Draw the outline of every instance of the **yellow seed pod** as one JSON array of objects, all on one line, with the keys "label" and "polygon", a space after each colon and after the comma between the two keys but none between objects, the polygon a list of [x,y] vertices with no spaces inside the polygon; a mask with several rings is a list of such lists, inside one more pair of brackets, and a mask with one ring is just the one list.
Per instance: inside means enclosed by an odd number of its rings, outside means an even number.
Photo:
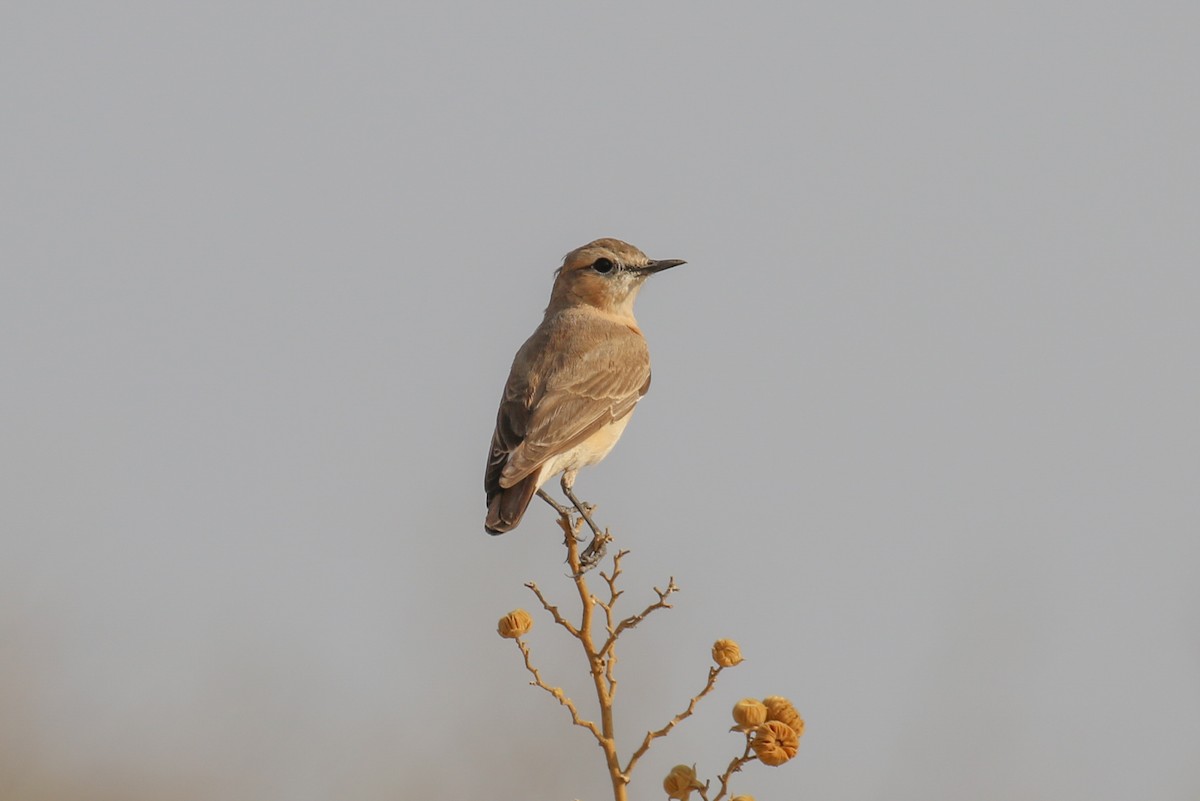
[{"label": "yellow seed pod", "polygon": [[712,649],[712,657],[714,662],[721,667],[731,667],[736,665],[743,661],[739,646],[735,641],[727,639],[720,639],[715,642]]},{"label": "yellow seed pod", "polygon": [[751,745],[758,759],[764,764],[770,766],[780,766],[795,756],[798,750],[799,736],[791,727],[779,721],[769,720],[755,730]]},{"label": "yellow seed pod", "polygon": [[523,609],[516,609],[500,619],[497,628],[499,635],[504,638],[517,638],[524,635],[531,629],[533,622],[531,615]]},{"label": "yellow seed pod", "polygon": [[733,719],[737,725],[735,729],[742,731],[748,731],[766,722],[768,709],[764,704],[756,699],[750,698],[745,698],[736,703],[732,710]]},{"label": "yellow seed pod", "polygon": [[744,795],[739,795],[733,797],[730,801],[755,801],[754,796]]},{"label": "yellow seed pod", "polygon": [[687,801],[688,797],[693,789],[699,789],[705,786],[697,781],[694,767],[683,765],[676,765],[669,773],[663,782],[663,788],[667,793],[669,799],[675,799],[679,801]]},{"label": "yellow seed pod", "polygon": [[787,698],[780,696],[770,696],[762,700],[767,709],[767,721],[780,721],[792,728],[798,736],[803,734],[805,723],[791,702]]}]

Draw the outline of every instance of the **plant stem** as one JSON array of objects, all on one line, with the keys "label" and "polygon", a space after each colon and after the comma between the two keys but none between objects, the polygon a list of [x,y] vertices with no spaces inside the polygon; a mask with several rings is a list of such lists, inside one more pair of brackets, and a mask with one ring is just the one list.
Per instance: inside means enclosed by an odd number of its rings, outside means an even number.
[{"label": "plant stem", "polygon": [[587,585],[585,575],[581,567],[577,542],[569,516],[564,515],[561,520],[568,552],[568,562],[581,601],[582,613],[578,630],[578,638],[587,657],[601,714],[600,719],[601,736],[598,741],[604,753],[613,788],[615,801],[627,801],[627,779],[620,769],[620,762],[616,747],[613,711],[613,698],[606,680],[606,658],[611,658],[596,648],[592,632],[594,618],[595,602]]}]

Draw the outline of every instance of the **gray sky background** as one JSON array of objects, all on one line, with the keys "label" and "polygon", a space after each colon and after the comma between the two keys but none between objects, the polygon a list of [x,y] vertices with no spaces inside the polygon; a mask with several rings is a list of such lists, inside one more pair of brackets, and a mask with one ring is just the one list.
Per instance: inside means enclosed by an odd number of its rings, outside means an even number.
[{"label": "gray sky background", "polygon": [[[627,606],[639,609],[672,574],[683,588],[676,605],[624,639],[619,725],[627,749],[702,686],[713,638],[738,638],[749,660],[641,764],[637,798],[655,798],[665,770],[682,761],[713,777],[735,752],[727,710],[741,696],[789,695],[810,724],[797,760],[779,769],[749,768],[734,787],[765,799],[1194,799],[1200,796],[1200,373],[1200,60],[1194,3],[529,4],[24,2],[7,4],[0,23],[0,369],[0,798],[20,800],[600,799],[609,795],[598,752],[549,697],[529,687],[516,650],[493,633],[500,614],[533,601],[521,584],[534,579],[567,607],[570,597],[550,512],[536,505],[517,532],[484,536],[482,470],[500,391],[514,351],[538,322],[561,254],[600,235],[688,264],[651,280],[637,308],[654,357],[655,383],[614,454],[577,484],[627,549]],[[583,665],[543,615],[530,638],[543,673],[584,698]]]}]

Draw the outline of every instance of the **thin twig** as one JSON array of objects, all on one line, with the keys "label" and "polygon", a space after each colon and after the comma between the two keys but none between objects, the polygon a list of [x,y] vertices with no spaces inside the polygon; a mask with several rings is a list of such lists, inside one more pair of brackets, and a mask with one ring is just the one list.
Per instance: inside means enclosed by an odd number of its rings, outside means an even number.
[{"label": "thin twig", "polygon": [[612,649],[621,633],[636,626],[655,610],[669,608],[673,605],[666,600],[680,589],[675,583],[671,576],[666,590],[661,590],[656,587],[652,588],[660,599],[645,608],[642,612],[624,619],[610,633],[600,652],[606,654]]},{"label": "thin twig", "polygon": [[606,574],[602,571],[600,575],[609,586],[609,599],[606,603],[597,598],[596,602],[606,611],[607,622],[606,629],[610,636],[615,634],[613,612],[616,602],[625,593],[616,588],[616,580],[621,574],[620,560],[631,552],[627,550],[620,550],[613,556],[613,569],[611,574]]},{"label": "thin twig", "polygon": [[[614,617],[615,604],[624,592],[616,588],[616,580],[621,574],[620,560],[628,554],[629,550],[619,550],[613,557],[613,568],[610,574],[599,573],[609,586],[609,598],[607,602],[594,598],[595,602],[604,610],[606,618],[606,629],[610,638],[615,634]],[[601,650],[601,655],[605,663],[605,673],[610,698],[615,698],[615,693],[617,682],[615,675],[615,665],[618,660],[615,652],[609,645],[607,640]]]},{"label": "thin twig", "polygon": [[692,715],[699,700],[707,695],[713,690],[717,678],[723,668],[720,666],[710,667],[707,683],[701,691],[691,698],[687,708],[676,716],[663,727],[654,731],[648,731],[641,745],[631,756],[623,771],[624,775],[629,775],[632,769],[640,759],[648,750],[653,740],[666,735],[679,723]]},{"label": "thin twig", "polygon": [[[614,670],[615,670],[616,656],[615,651],[607,653],[602,649],[598,656],[603,661],[605,678],[608,686],[608,693],[610,698],[614,697],[616,682]],[[613,609],[611,599],[607,603],[592,595],[592,601],[604,610],[606,621],[606,629],[610,634],[613,630]]]},{"label": "thin twig", "polygon": [[516,638],[516,643],[523,655],[526,668],[534,678],[529,684],[542,688],[551,695],[570,712],[573,724],[589,730],[598,742],[603,742],[602,734],[594,722],[582,719],[572,699],[566,695],[561,688],[548,686],[542,679],[537,669],[532,665],[529,647],[520,638]]},{"label": "thin twig", "polygon": [[[720,781],[720,790],[718,794],[712,801],[720,801],[728,793],[728,784],[733,774],[740,771],[744,764],[757,758],[751,754],[751,736],[747,732],[745,749],[743,755],[734,758],[730,763],[725,773],[718,777]],[[705,787],[700,792],[702,799],[708,801],[707,794],[710,783],[706,782]]]},{"label": "thin twig", "polygon": [[579,638],[579,631],[572,623],[561,616],[556,606],[550,604],[534,582],[528,582],[524,585],[533,592],[543,606],[552,616],[557,624],[562,626],[575,637]]}]

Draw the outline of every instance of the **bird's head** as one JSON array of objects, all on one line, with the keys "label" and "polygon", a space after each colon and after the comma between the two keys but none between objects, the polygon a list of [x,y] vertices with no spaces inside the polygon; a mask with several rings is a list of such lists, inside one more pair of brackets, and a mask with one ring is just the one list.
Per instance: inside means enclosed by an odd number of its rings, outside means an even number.
[{"label": "bird's head", "polygon": [[625,242],[611,238],[602,238],[574,250],[566,255],[562,265],[557,272],[551,298],[551,307],[585,304],[606,312],[632,317],[633,302],[641,286],[650,275],[685,263],[682,259],[652,260],[637,248]]}]

